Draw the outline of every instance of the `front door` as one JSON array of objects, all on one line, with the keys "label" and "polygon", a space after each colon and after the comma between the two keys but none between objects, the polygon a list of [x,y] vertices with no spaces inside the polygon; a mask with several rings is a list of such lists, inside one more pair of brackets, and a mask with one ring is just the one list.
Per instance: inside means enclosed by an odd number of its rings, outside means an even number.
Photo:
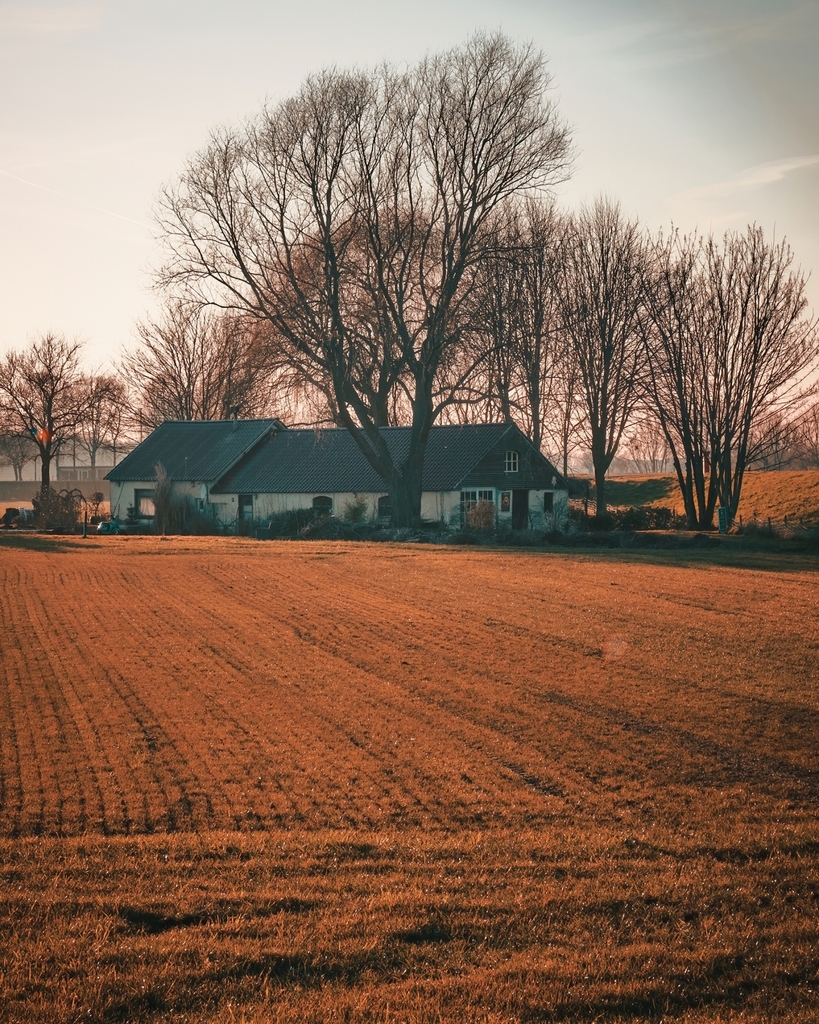
[{"label": "front door", "polygon": [[529,490],[512,490],[512,529],[519,530],[527,529],[529,524]]},{"label": "front door", "polygon": [[238,500],[238,518],[242,521],[251,521],[253,518],[253,494],[240,494]]}]

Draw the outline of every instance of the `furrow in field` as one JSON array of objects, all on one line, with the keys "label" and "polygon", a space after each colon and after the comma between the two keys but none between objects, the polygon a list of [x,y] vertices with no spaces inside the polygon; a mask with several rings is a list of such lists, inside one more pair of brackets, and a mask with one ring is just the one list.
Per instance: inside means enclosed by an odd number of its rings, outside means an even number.
[{"label": "furrow in field", "polygon": [[[316,785],[327,787],[327,763],[338,771],[340,752],[323,732],[315,729],[313,721],[313,694],[294,692],[287,686],[277,686],[274,679],[259,680],[258,666],[242,662],[242,655],[250,654],[257,664],[269,654],[274,657],[282,651],[267,651],[257,643],[251,647],[241,639],[232,638],[229,643],[217,635],[219,621],[204,608],[198,607],[191,613],[208,636],[208,651],[203,653],[211,670],[209,675],[221,681],[211,692],[205,694],[208,701],[218,703],[224,715],[225,698],[219,694],[229,693],[232,706],[239,704],[248,712],[241,717],[247,723],[253,722],[259,744],[269,743],[278,731],[277,722],[285,722],[286,740],[283,761],[295,761],[294,776],[284,785],[291,795],[313,791],[308,806],[303,809],[303,816],[322,820],[327,811],[316,807],[315,796]],[[223,657],[231,664],[236,676],[225,686]],[[323,803],[336,806],[341,795],[349,803],[350,793],[334,793],[331,799],[324,798]],[[193,665],[189,678],[196,680],[207,678],[196,670],[198,666]],[[312,762],[314,769],[301,781],[305,761]],[[176,620],[176,627],[184,636],[188,631],[188,623]],[[330,742],[330,749],[316,748],[316,740]],[[294,745],[306,753],[294,758]],[[251,705],[247,703],[248,687],[253,689]],[[179,609],[184,616],[190,608]],[[195,657],[194,652],[188,652],[188,658]],[[275,711],[273,716],[266,713],[269,709]],[[220,670],[213,673],[214,665]],[[294,664],[300,663],[297,655]]]},{"label": "furrow in field", "polygon": [[79,803],[70,799],[76,795],[77,769],[66,756],[65,740],[50,693],[53,688],[52,666],[48,656],[51,626],[46,619],[42,603],[33,587],[22,587],[20,593],[19,629],[25,649],[26,670],[14,692],[18,721],[26,724],[17,733],[26,737],[20,755],[23,762],[29,765],[38,778],[37,790],[29,793],[29,800],[24,802],[18,827],[22,833],[40,834],[61,830],[63,826],[63,810],[66,803],[74,812],[75,820],[80,820]]},{"label": "furrow in field", "polygon": [[[317,730],[309,717],[315,714],[315,694],[311,691],[308,709],[294,705],[286,719],[290,723],[296,722],[308,715],[308,720],[298,731],[304,732],[309,742],[309,758],[315,769],[312,774],[308,773],[305,782],[309,782],[308,790],[315,792],[316,784],[323,788],[327,788],[328,781],[327,765],[332,764],[336,772],[343,766],[338,763],[344,756],[344,751],[339,757],[338,744],[327,734],[327,730]],[[353,795],[343,787],[332,794],[321,797],[321,803],[325,804],[324,812],[315,806],[315,796],[312,797],[312,805],[307,810],[306,816],[321,820],[327,813],[327,805],[336,808],[342,800],[348,806],[351,802]],[[213,635],[212,631],[218,624],[209,623],[207,610],[190,604],[186,599],[182,599],[183,603],[188,611],[193,607],[202,632],[210,636],[212,645]],[[298,777],[291,779],[287,787],[291,793],[297,793],[306,787],[303,783],[300,787]],[[163,617],[167,620],[171,617],[167,612],[165,601],[165,595],[158,597],[155,593],[155,599],[163,608]],[[354,777],[356,773],[360,774],[360,763],[349,770],[348,777]],[[184,634],[188,633],[184,623],[180,623],[174,618],[175,626]],[[199,680],[200,674],[195,665],[192,670],[188,676]],[[293,725],[289,723],[288,728],[290,735],[290,745],[293,746]],[[380,792],[383,787],[383,775],[380,786],[369,786]],[[246,678],[246,685],[239,691],[244,693],[247,686],[247,673],[242,673]],[[349,751],[351,745],[345,740],[342,745]],[[321,749],[318,742],[327,744],[327,749]],[[214,654],[210,660],[212,670],[214,663]],[[262,704],[262,694],[258,694],[260,706]],[[296,776],[303,774],[296,769]],[[253,719],[249,716],[245,716],[249,722]],[[258,643],[255,652],[258,657]],[[298,654],[294,660],[298,664]],[[184,612],[186,608],[181,608],[180,613]],[[240,649],[246,649],[244,643]],[[219,677],[223,679],[223,674],[219,673]],[[360,762],[360,758],[356,756],[356,760]],[[239,699],[234,695],[233,700]],[[189,651],[188,658],[192,655]],[[372,754],[371,760],[375,759]]]},{"label": "furrow in field", "polygon": [[22,746],[24,741],[14,703],[13,694],[19,691],[21,674],[25,671],[25,663],[19,643],[16,619],[15,599],[16,587],[9,585],[9,573],[5,572],[0,579],[0,605],[2,609],[3,637],[0,647],[0,719],[0,775],[2,779],[2,798],[0,802],[0,832],[13,835],[18,833],[26,790],[26,781],[23,767]]},{"label": "furrow in field", "polygon": [[[610,742],[612,748],[617,747],[622,749],[623,745],[635,747],[633,760],[635,768],[639,765],[645,765],[645,752],[642,748],[642,741],[636,743],[626,735],[632,728],[632,723],[628,716],[624,718],[615,706],[611,706],[605,716],[605,720],[612,728],[608,730],[612,735]],[[488,651],[487,660],[491,659],[492,653],[503,647],[503,636],[499,637],[492,644],[488,643],[486,634],[476,633],[473,628],[471,636],[469,622],[464,621],[459,624],[458,634],[468,647],[472,643],[480,646],[484,651]],[[653,746],[657,746],[658,742],[665,739],[663,760],[672,762],[679,757],[679,744],[676,736],[672,731],[664,738],[662,730],[658,729]],[[528,679],[528,687],[517,687],[518,691],[523,690],[529,691],[518,693],[512,692],[512,703],[517,707],[524,701],[529,712],[533,705],[533,696],[537,696],[537,685],[531,685],[535,680]],[[711,759],[714,751],[713,747],[706,750],[706,744],[700,752],[696,750],[695,739],[691,746],[691,756],[701,763],[702,767],[706,767],[705,763]],[[439,664],[443,646],[439,645],[432,650],[427,646],[423,653],[423,657]],[[589,715],[579,712],[587,721],[589,725],[593,725],[598,731],[602,714]],[[605,678],[605,674],[601,660],[598,656],[597,662],[593,667],[596,676],[603,682]],[[444,699],[448,702],[452,700],[453,682],[456,675],[450,674],[445,689],[449,691],[449,696]],[[722,752],[722,757],[728,761],[736,760],[737,752],[726,750]],[[504,651],[504,661],[507,665],[514,664],[514,652]],[[361,650],[372,651],[372,645],[367,643],[355,645],[359,659]],[[424,611],[418,608],[408,610],[417,619],[424,616]],[[492,708],[492,718],[496,723],[503,710],[496,708]],[[537,656],[537,648],[530,641],[524,645],[530,657],[534,646]],[[588,670],[583,675],[583,684],[588,690],[590,681]],[[503,680],[497,677],[497,667],[494,685],[496,689],[503,684]],[[635,675],[639,674],[634,669],[627,666],[620,666],[620,670],[630,671]],[[647,730],[652,731],[655,727],[649,720],[643,733]],[[302,626],[301,632],[304,637],[309,631],[308,627]],[[786,764],[783,769],[786,774],[793,774]],[[564,673],[564,680],[572,681],[569,673]],[[605,657],[606,651],[601,648],[597,653]],[[414,656],[404,648],[404,655],[410,657]],[[617,646],[626,647],[625,643],[620,641]],[[665,765],[655,765],[659,769],[664,770]],[[663,627],[671,629],[673,625],[669,623]],[[474,681],[475,677],[472,673],[469,681]],[[314,642],[321,642],[318,638],[313,637]],[[367,615],[362,615],[362,619],[367,619]],[[534,660],[536,664],[538,660],[536,656]],[[580,727],[584,728],[581,720]],[[516,629],[516,634],[521,631]],[[537,712],[534,717],[536,722]],[[493,638],[498,634],[493,634]]]},{"label": "furrow in field", "polygon": [[[373,548],[365,546],[185,544],[141,539],[69,552],[23,552],[15,583],[0,600],[16,641],[0,652],[10,749],[1,751],[5,791],[0,820],[2,831],[159,830],[413,826],[435,830],[482,825],[539,827],[574,814],[650,816],[682,786],[696,786],[703,806],[718,806],[721,789],[751,784],[758,796],[793,790],[804,798],[814,767],[808,735],[816,698],[795,685],[795,674],[818,675],[816,627],[796,628],[791,615],[765,617],[764,581],[758,577],[502,553]],[[679,601],[663,599],[664,587],[691,593],[682,625]],[[720,645],[720,628],[729,620],[734,640],[727,654]],[[769,679],[770,665],[787,663],[790,678]],[[770,593],[784,601],[793,591],[780,579]],[[784,747],[770,754],[772,735],[782,736]],[[734,596],[730,620],[718,612]]]},{"label": "furrow in field", "polygon": [[[327,704],[327,723],[336,729],[346,723],[345,700],[353,695],[358,715],[369,700],[387,716],[405,715],[395,733],[397,737],[410,737],[414,744],[416,735],[422,739],[416,747],[420,764],[431,766],[431,773],[416,765],[420,781],[419,792],[429,792],[437,787],[445,792],[447,804],[457,818],[466,817],[466,809],[458,807],[458,798],[453,802],[453,782],[460,786],[462,771],[453,772],[452,761],[459,761],[474,770],[474,752],[480,744],[472,742],[467,758],[453,754],[454,739],[451,725],[457,724],[458,708],[452,709],[452,721],[438,722],[439,730],[446,740],[431,748],[423,743],[424,737],[434,733],[427,702],[414,693],[408,701],[408,692],[391,682],[382,687],[380,677],[383,673],[364,673],[344,661],[334,649],[333,653],[324,652],[328,670],[320,691],[311,690],[310,705],[315,713]],[[345,685],[334,688],[328,698],[324,700],[324,691],[332,688],[332,680],[351,668],[359,673],[360,680],[344,680]],[[328,623],[337,626],[336,607],[329,600],[324,606]],[[300,628],[291,626],[276,637],[279,647],[287,641],[290,632],[301,633]],[[393,743],[378,751],[378,762],[392,754]],[[284,626],[293,616],[275,615]],[[323,646],[311,638],[310,643],[318,652]],[[366,737],[367,744],[371,745],[371,737]],[[400,712],[399,705],[406,706]],[[355,739],[351,732],[349,738]]]},{"label": "furrow in field", "polygon": [[127,833],[134,829],[142,830],[146,824],[141,819],[144,808],[144,796],[134,784],[133,765],[125,756],[129,746],[126,738],[132,733],[133,722],[99,655],[119,639],[107,632],[106,609],[110,608],[109,595],[101,585],[98,576],[84,575],[76,581],[83,594],[94,593],[95,598],[76,603],[65,610],[67,642],[71,645],[75,669],[71,677],[71,710],[89,761],[92,765],[101,792],[102,814],[101,826],[108,833]]}]

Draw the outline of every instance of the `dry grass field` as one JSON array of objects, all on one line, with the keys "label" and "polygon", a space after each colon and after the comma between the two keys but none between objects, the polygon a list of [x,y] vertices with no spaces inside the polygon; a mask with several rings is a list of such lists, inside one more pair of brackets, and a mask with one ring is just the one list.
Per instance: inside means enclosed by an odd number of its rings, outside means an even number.
[{"label": "dry grass field", "polygon": [[28,1024],[133,1021],[492,1022],[804,1022],[819,1019],[819,559],[759,554],[710,562],[708,552],[589,556],[510,550],[119,537],[79,540],[10,538],[0,547],[0,1020]]},{"label": "dry grass field", "polygon": [[[781,471],[749,471],[744,477],[738,514],[744,521],[773,519],[778,522],[787,517],[796,521],[801,520],[807,525],[819,523],[819,470],[785,470]],[[615,505],[645,505],[673,507],[680,515],[684,514],[684,507],[676,477],[648,475],[612,478],[607,493],[608,500]]]}]

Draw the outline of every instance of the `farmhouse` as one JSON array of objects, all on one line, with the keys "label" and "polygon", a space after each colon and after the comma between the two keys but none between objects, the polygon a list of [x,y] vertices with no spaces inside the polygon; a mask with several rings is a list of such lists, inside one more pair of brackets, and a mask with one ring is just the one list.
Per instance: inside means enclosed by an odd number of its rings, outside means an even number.
[{"label": "farmhouse", "polygon": [[[263,522],[279,512],[316,507],[327,514],[343,515],[347,509],[358,505],[367,516],[387,520],[391,514],[389,497],[382,481],[346,430],[287,429],[279,420],[168,421],[160,426],[110,473],[112,512],[123,517],[130,508],[138,518],[149,519],[154,515],[153,498],[157,465],[161,465],[172,482],[174,494],[187,496],[227,527],[243,521]],[[460,526],[467,511],[482,500],[494,504],[498,521],[519,530],[539,526],[566,513],[567,488],[557,471],[513,423],[481,425],[448,425],[432,427],[423,468],[421,518]],[[390,427],[382,431],[393,458],[398,459],[409,449],[409,427]]]}]

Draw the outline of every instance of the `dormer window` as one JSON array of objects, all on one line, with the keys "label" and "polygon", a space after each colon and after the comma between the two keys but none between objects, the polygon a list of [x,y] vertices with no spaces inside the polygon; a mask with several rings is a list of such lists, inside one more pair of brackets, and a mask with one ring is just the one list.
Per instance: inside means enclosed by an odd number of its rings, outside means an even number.
[{"label": "dormer window", "polygon": [[519,470],[519,452],[511,450],[506,452],[505,457],[505,473],[517,473]]}]

